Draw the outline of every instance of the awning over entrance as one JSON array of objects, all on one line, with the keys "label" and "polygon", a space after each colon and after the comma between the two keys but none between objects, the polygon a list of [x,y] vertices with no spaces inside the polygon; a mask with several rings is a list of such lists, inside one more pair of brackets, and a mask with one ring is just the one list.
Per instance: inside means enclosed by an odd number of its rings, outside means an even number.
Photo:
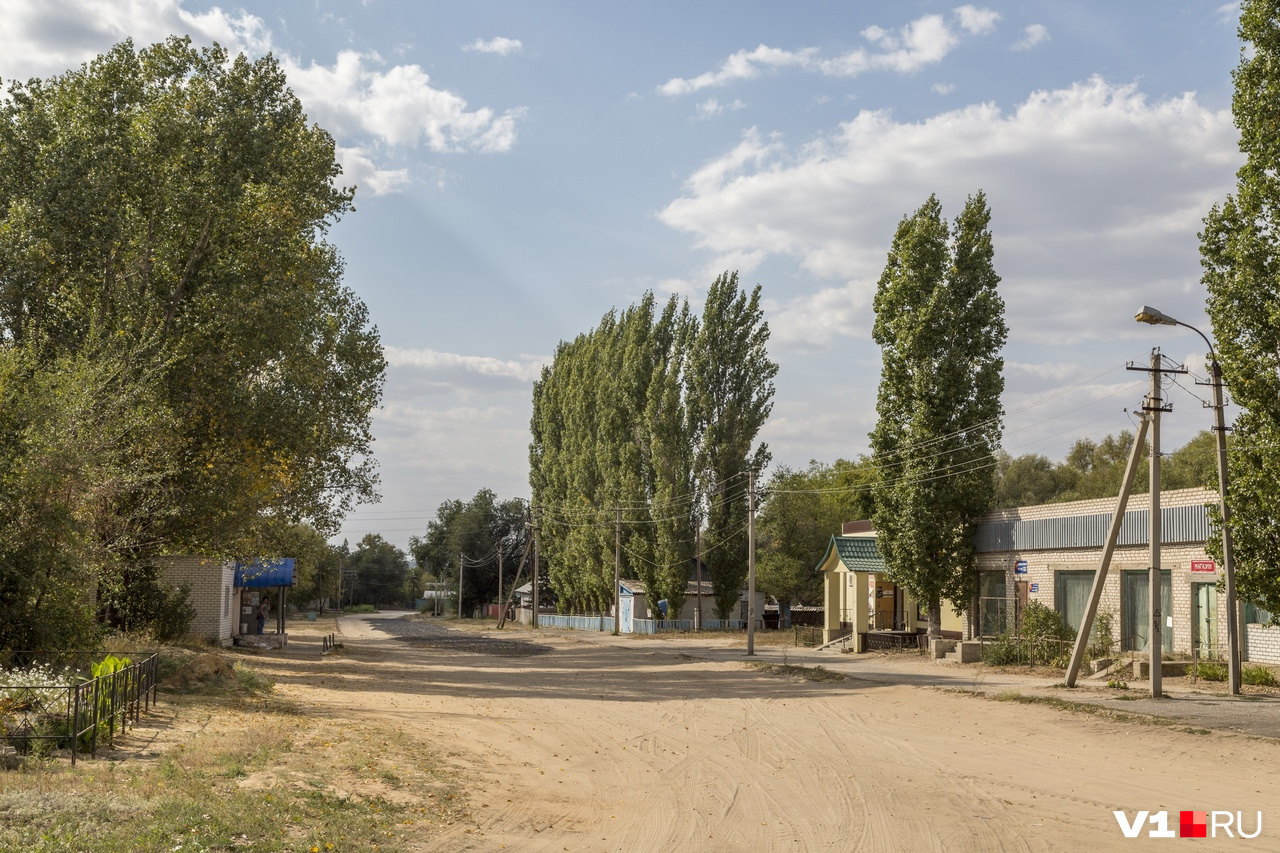
[{"label": "awning over entrance", "polygon": [[[816,568],[818,572],[840,570],[873,573],[883,573],[886,569],[876,545],[875,536],[849,536],[837,535],[832,537],[826,552]],[[839,565],[832,564],[838,560]]]}]

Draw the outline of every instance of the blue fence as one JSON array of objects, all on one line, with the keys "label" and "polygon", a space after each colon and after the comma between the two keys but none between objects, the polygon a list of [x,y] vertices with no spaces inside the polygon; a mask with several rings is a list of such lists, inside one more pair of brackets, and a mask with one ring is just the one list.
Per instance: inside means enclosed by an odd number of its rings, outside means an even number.
[{"label": "blue fence", "polygon": [[703,626],[704,630],[715,631],[746,631],[747,624],[745,620],[737,620],[729,619],[725,620],[713,619],[703,620]]},{"label": "blue fence", "polygon": [[582,616],[540,613],[539,618],[539,626],[544,627],[550,627],[592,631],[604,631],[613,632],[613,618],[602,616]]}]

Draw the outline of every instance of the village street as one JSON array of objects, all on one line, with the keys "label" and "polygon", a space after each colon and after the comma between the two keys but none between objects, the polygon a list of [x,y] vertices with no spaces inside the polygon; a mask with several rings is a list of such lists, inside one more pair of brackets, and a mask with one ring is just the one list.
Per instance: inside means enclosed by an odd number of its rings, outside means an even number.
[{"label": "village street", "polygon": [[[395,613],[339,620],[342,654],[320,658],[305,625],[298,628],[287,654],[254,661],[304,713],[393,725],[425,749],[445,754],[470,798],[472,819],[421,849],[666,851],[793,850],[1027,850],[1134,849],[1111,813],[1168,810],[1176,830],[1178,810],[1241,811],[1250,834],[1262,810],[1263,832],[1249,843],[1256,850],[1280,850],[1275,794],[1280,778],[1280,741],[1239,731],[1079,713],[1037,703],[995,701],[937,687],[1037,694],[1052,690],[1044,678],[1001,675],[975,683],[971,667],[955,668],[907,657],[882,658],[758,648],[763,663],[821,664],[848,677],[841,681],[815,681],[753,669],[727,640],[618,638],[555,630],[448,630],[441,624],[400,621]],[[1233,703],[1273,728],[1280,700],[1265,698]],[[1159,709],[1216,709],[1227,700],[1167,699]],[[1117,704],[1146,711],[1142,700]]]}]

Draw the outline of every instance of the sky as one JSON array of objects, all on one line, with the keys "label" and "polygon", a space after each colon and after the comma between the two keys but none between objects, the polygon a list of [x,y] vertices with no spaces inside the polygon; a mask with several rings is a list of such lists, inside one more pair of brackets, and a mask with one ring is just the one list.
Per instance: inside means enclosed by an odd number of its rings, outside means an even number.
[{"label": "sky", "polygon": [[330,233],[346,261],[345,283],[368,304],[389,362],[383,405],[373,417],[383,499],[350,515],[338,540],[377,532],[404,548],[443,503],[490,488],[502,498],[527,495],[531,384],[557,346],[649,292],[687,297],[696,309],[718,273],[736,269],[745,285],[761,285],[777,373],[774,411],[762,434],[779,466],[865,454],[874,422],[880,351],[870,339],[873,297],[894,229],[934,192],[951,219],[979,189],[987,194],[1007,324],[1004,449],[1061,459],[1074,441],[1130,430],[1148,379],[1125,365],[1147,363],[1152,346],[1194,370],[1170,391],[1162,445],[1173,449],[1209,425],[1202,341],[1187,329],[1136,325],[1132,316],[1146,303],[1208,332],[1196,235],[1209,208],[1230,193],[1241,158],[1230,113],[1231,71],[1238,63],[1237,4],[1216,2],[830,2],[412,2],[325,0],[216,5],[187,0],[0,0],[0,79],[46,77],[77,66],[128,37],[140,46],[176,34],[279,60],[311,120],[331,131],[357,206]]}]

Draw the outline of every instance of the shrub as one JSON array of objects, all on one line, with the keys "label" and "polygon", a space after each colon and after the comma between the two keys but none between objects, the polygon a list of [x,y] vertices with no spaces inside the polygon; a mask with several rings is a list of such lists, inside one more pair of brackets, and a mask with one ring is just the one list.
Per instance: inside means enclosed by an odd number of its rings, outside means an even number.
[{"label": "shrub", "polygon": [[1198,677],[1206,681],[1226,681],[1228,674],[1228,669],[1225,664],[1213,661],[1198,661],[1195,666],[1195,672]]},{"label": "shrub", "polygon": [[1114,633],[1114,623],[1115,615],[1113,611],[1101,611],[1096,614],[1089,649],[1090,656],[1094,659],[1111,658],[1115,644]]},{"label": "shrub", "polygon": [[360,604],[356,605],[348,605],[343,608],[343,612],[347,613],[366,614],[376,613],[376,609],[374,605],[370,604]]},{"label": "shrub", "polygon": [[1258,665],[1245,665],[1241,672],[1241,681],[1245,684],[1270,687],[1280,686],[1280,681],[1278,681],[1274,672],[1269,667]]},{"label": "shrub", "polygon": [[1020,664],[1047,665],[1061,668],[1066,666],[1070,655],[1069,642],[1075,638],[1075,632],[1064,623],[1059,613],[1039,602],[1032,601],[1024,608],[1017,631],[1008,631],[995,641],[984,648],[983,661],[991,665],[1007,665]]}]

